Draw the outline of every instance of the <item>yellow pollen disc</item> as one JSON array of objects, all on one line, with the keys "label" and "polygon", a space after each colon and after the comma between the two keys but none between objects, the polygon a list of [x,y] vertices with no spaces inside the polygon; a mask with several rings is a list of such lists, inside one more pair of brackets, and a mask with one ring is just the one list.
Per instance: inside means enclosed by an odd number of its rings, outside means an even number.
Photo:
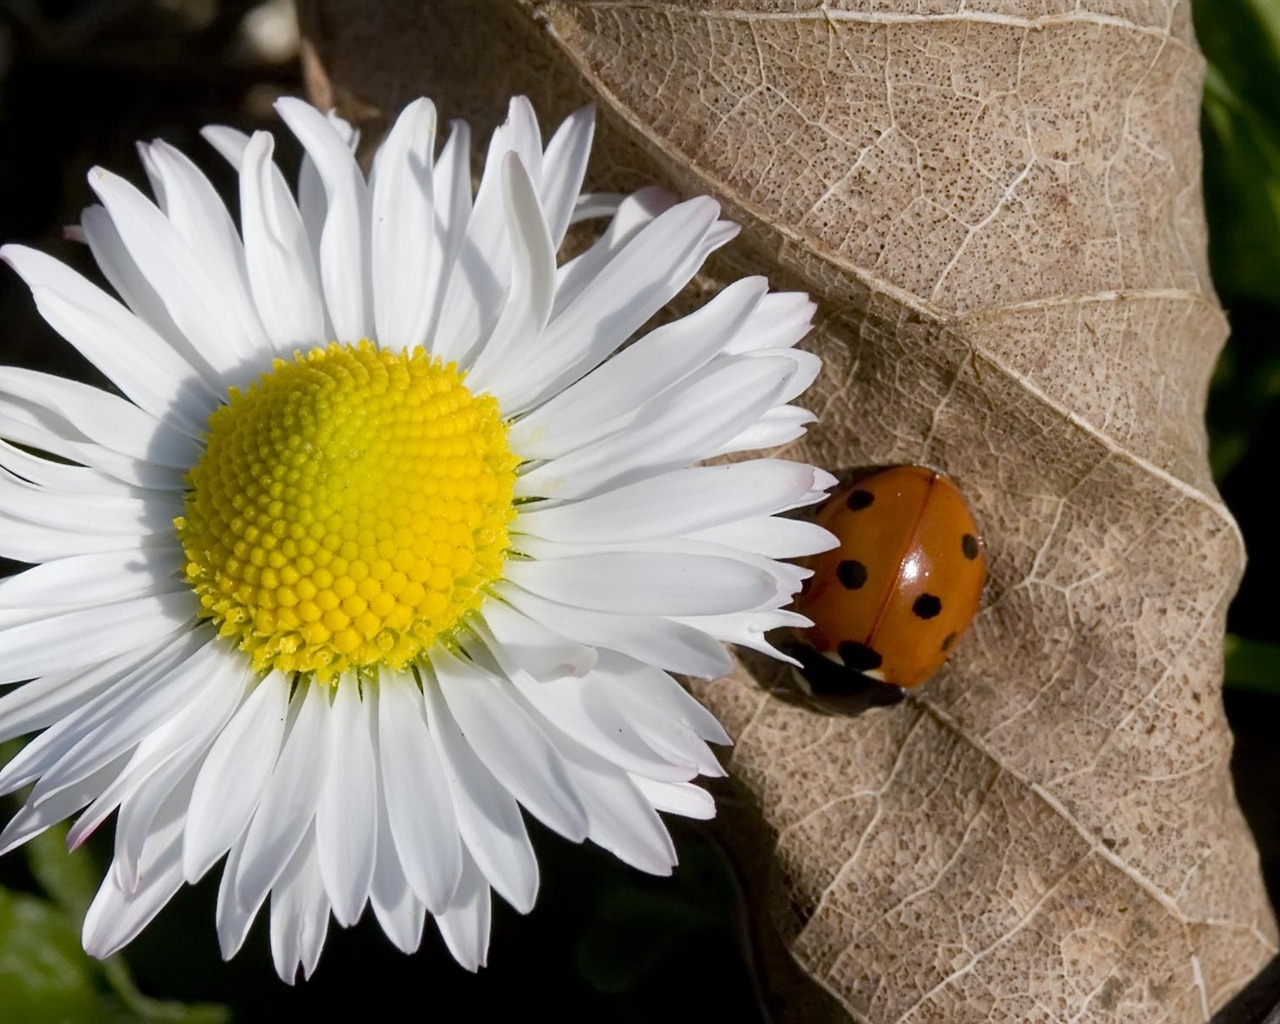
[{"label": "yellow pollen disc", "polygon": [[358,345],[331,344],[275,365],[247,390],[230,389],[228,403],[211,414],[205,452],[189,474],[184,516],[174,520],[187,560],[185,577],[199,597],[202,613],[249,655],[258,671],[311,672],[325,682],[350,669],[380,664],[399,669],[436,642],[449,642],[463,617],[481,604],[486,587],[501,577],[507,545],[517,464],[495,398],[469,392],[454,364],[444,365],[422,353],[390,353],[362,340]]}]

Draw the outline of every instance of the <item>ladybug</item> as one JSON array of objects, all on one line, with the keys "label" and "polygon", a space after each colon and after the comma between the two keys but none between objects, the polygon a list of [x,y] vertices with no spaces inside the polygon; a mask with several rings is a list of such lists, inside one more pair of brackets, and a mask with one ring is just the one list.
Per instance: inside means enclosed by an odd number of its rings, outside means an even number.
[{"label": "ladybug", "polygon": [[835,663],[877,682],[911,688],[924,682],[940,667],[974,618],[985,581],[985,546],[962,493],[946,475],[922,466],[908,465],[873,472],[833,496],[823,507],[816,521],[837,536],[840,546],[807,560],[812,572],[796,602],[795,609],[813,621],[813,626],[799,632],[801,642]]}]

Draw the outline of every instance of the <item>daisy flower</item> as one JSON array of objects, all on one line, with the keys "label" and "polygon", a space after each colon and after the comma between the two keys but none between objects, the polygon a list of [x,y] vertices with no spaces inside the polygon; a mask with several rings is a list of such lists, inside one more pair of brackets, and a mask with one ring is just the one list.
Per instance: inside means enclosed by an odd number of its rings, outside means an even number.
[{"label": "daisy flower", "polygon": [[[184,883],[194,883],[224,857],[215,919],[222,952],[233,956],[268,898],[272,955],[283,979],[315,970],[331,916],[347,927],[369,906],[396,946],[416,950],[429,914],[459,963],[474,970],[487,958],[492,890],[522,913],[533,906],[540,879],[523,812],[572,841],[592,840],[643,871],[669,874],[677,858],[659,812],[710,818],[714,803],[693,779],[724,774],[708,744],[729,742],[724,730],[669,674],[714,677],[730,668],[723,640],[775,654],[764,632],[806,620],[784,609],[808,572],[779,560],[829,547],[826,531],[777,514],[818,500],[834,480],[808,464],[764,458],[700,467],[701,460],[790,441],[813,416],[788,404],[814,380],[819,360],[792,347],[807,333],[814,307],[803,294],[769,294],[762,278],[740,279],[692,314],[643,333],[646,324],[736,232],[708,197],[681,202],[654,188],[623,196],[580,195],[594,124],[589,109],[570,116],[544,146],[530,104],[518,98],[493,138],[473,195],[468,126],[456,121],[437,155],[435,108],[420,99],[401,113],[364,178],[345,122],[287,98],[276,109],[307,152],[295,197],[273,160],[273,136],[210,128],[205,136],[239,172],[239,229],[197,166],[163,141],[139,147],[156,202],[102,168],[88,177],[101,204],[85,209],[79,230],[119,300],[41,252],[10,244],[0,255],[25,280],[44,319],[113,382],[119,394],[22,368],[0,367],[0,554],[34,566],[0,583],[0,683],[21,683],[0,699],[0,738],[39,732],[0,772],[0,792],[32,789],[0,837],[6,852],[68,816],[73,848],[115,812],[114,859],[83,923],[85,950],[104,958],[132,940]],[[595,243],[559,265],[556,255],[571,222],[608,218]]]}]

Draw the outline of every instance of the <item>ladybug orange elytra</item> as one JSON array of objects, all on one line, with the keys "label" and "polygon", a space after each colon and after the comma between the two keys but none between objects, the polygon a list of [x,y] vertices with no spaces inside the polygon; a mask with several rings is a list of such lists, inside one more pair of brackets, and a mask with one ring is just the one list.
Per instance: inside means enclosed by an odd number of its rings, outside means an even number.
[{"label": "ladybug orange elytra", "polygon": [[800,640],[827,658],[877,681],[907,688],[921,684],[939,668],[974,618],[985,581],[985,547],[974,519],[960,491],[948,477],[929,468],[910,465],[876,471],[834,495],[821,510],[816,521],[838,537],[839,547],[808,559],[812,574],[794,608],[815,624],[800,632]]}]

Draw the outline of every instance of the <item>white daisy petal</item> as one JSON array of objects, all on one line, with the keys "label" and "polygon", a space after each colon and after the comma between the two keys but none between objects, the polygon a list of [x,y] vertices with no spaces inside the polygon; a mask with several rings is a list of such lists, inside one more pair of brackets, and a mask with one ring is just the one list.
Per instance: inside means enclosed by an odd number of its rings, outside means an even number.
[{"label": "white daisy petal", "polygon": [[176,467],[168,467],[132,458],[110,450],[89,440],[61,417],[45,409],[36,409],[21,401],[0,394],[0,435],[12,442],[88,467],[124,483],[144,488],[173,491],[184,488],[182,471]]},{"label": "white daisy petal", "polygon": [[109,213],[131,257],[160,296],[174,322],[213,368],[227,374],[240,365],[250,365],[259,351],[257,340],[222,301],[217,284],[195,253],[164,214],[125,179],[97,167],[89,174],[89,183]]},{"label": "white daisy petal", "polygon": [[176,574],[183,563],[179,553],[164,549],[146,553],[125,549],[118,552],[103,552],[46,562],[0,581],[0,608],[73,608],[79,605],[104,604],[141,595],[158,593],[165,588],[165,581]]},{"label": "white daisy petal", "polygon": [[[756,605],[738,611],[778,608],[787,603],[812,573],[808,568],[765,558],[744,550],[681,538],[670,538],[653,541],[634,541],[621,550],[618,545],[570,545],[525,537],[521,546],[524,551],[538,560],[533,564],[552,565],[587,557],[612,557],[619,554],[677,559],[692,558],[726,559],[750,568],[773,581],[772,586],[766,597]],[[721,614],[716,612],[684,613],[668,609],[668,615],[695,614]]]},{"label": "white daisy petal", "polygon": [[[659,756],[671,764],[681,766],[686,780],[698,774],[721,776],[724,772],[706,743],[727,741],[727,736],[700,736],[692,724],[672,715],[680,709],[662,705],[666,695],[657,685],[662,679],[682,693],[678,685],[664,673],[652,669],[653,677],[638,686],[633,661],[613,655],[597,675],[596,685],[582,693],[584,706],[593,718],[603,717],[606,708],[628,721],[637,734]],[[665,778],[652,771],[642,770],[631,774],[666,781],[682,781],[668,774]]]},{"label": "white daisy petal", "polygon": [[110,715],[102,715],[50,766],[43,771],[30,796],[32,803],[38,803],[75,784],[125,751],[131,750],[163,723],[171,720],[180,709],[203,701],[209,688],[222,688],[228,674],[216,643],[207,643],[158,677],[144,692],[135,693],[130,701],[117,701]]},{"label": "white daisy petal", "polygon": [[168,200],[166,193],[166,179],[152,153],[152,145],[145,142],[139,141],[135,143],[135,148],[151,189],[155,204],[166,216],[170,215]]},{"label": "white daisy petal", "polygon": [[576,224],[595,219],[614,217],[628,196],[623,193],[590,192],[578,195],[569,224]]},{"label": "white daisy petal", "polygon": [[696,532],[752,515],[777,513],[819,501],[836,481],[829,473],[804,464],[780,460],[761,459],[731,465],[694,467],[678,470],[573,503],[521,513],[515,527],[521,533],[573,543],[613,543],[651,539]]},{"label": "white daisy petal", "polygon": [[750,323],[725,349],[727,355],[767,349],[787,348],[796,344],[810,332],[817,306],[804,292],[771,293],[764,299]]},{"label": "white daisy petal", "polygon": [[832,533],[812,522],[776,517],[755,517],[724,524],[688,534],[688,539],[728,546],[775,559],[802,557],[826,551],[838,546],[839,541]]},{"label": "white daisy petal", "polygon": [[716,364],[663,393],[643,408],[634,426],[627,432],[603,439],[525,472],[518,481],[517,494],[522,497],[577,498],[652,476],[703,458],[727,439],[737,436],[773,405],[794,371],[793,365],[785,360],[739,359]]},{"label": "white daisy petal", "polygon": [[489,146],[486,162],[445,292],[433,349],[442,359],[464,361],[477,343],[487,338],[502,308],[502,299],[510,280],[513,254],[504,243],[507,237],[502,165],[508,152],[514,152],[536,187],[540,180],[542,151],[537,124],[527,100],[518,97],[511,102],[507,121],[496,131]]},{"label": "white daisy petal", "polygon": [[500,174],[500,167],[508,153],[515,153],[536,186],[542,186],[543,148],[540,129],[534,109],[526,97],[516,96],[509,101],[507,118],[494,134],[487,152],[483,176]]},{"label": "white daisy petal", "polygon": [[149,881],[133,893],[127,893],[118,885],[115,872],[109,870],[99,891],[86,913],[82,934],[83,947],[91,955],[101,959],[111,955],[129,943],[163,908],[182,884],[181,851],[182,806],[179,794],[167,801],[157,816],[158,820],[143,849],[138,872]]},{"label": "white daisy petal", "polygon": [[[171,720],[150,733],[139,744],[108,786],[102,789],[68,832],[67,845],[73,849],[78,846],[123,802],[127,801],[158,773],[165,773],[164,786],[172,786],[172,779],[183,779],[192,772],[239,705],[249,684],[249,678],[241,666],[229,661],[225,666],[219,666],[217,684],[204,687],[199,699],[192,700]],[[136,856],[132,883],[123,875],[121,880],[127,892],[136,884]],[[116,863],[118,868],[122,860],[118,849]],[[189,819],[191,802],[188,797]]]},{"label": "white daisy petal", "polygon": [[677,860],[675,847],[666,828],[648,800],[626,774],[617,772],[609,761],[566,738],[559,743],[573,776],[576,788],[587,810],[590,840],[637,869],[656,875],[669,875]]},{"label": "white daisy petal", "polygon": [[202,766],[193,791],[184,840],[184,878],[192,883],[201,878],[218,858],[244,833],[274,770],[285,729],[289,703],[289,681],[279,672],[270,674],[257,685],[218,736]]},{"label": "white daisy petal", "polygon": [[141,664],[147,664],[157,660],[171,641],[166,639],[100,662],[91,669],[49,674],[12,689],[0,699],[0,742],[44,728],[94,699]]},{"label": "white daisy petal", "polygon": [[311,247],[299,210],[272,160],[274,141],[267,132],[258,132],[247,145],[240,166],[240,190],[245,256],[252,293],[271,341],[278,351],[285,354],[314,343],[327,335],[327,321]]},{"label": "white daisy petal", "polygon": [[138,407],[96,388],[44,373],[4,366],[0,371],[0,393],[52,411],[63,417],[87,438],[130,457],[176,467],[189,466],[197,456],[199,450],[193,438],[163,428],[161,423]]},{"label": "white daisy petal", "polygon": [[426,339],[434,307],[433,296],[422,287],[439,270],[435,221],[433,162],[437,111],[428,99],[418,99],[404,109],[377,154],[372,192],[372,276],[376,335],[381,346],[399,349],[420,347]]},{"label": "white daisy petal", "polygon": [[471,858],[467,857],[464,862],[463,872],[454,900],[449,909],[434,918],[447,947],[461,966],[474,972],[486,964],[491,920],[491,904],[490,889],[479,869]]},{"label": "white daisy petal", "polygon": [[525,387],[510,393],[504,407],[516,414],[534,406],[600,364],[689,282],[714,247],[708,240],[719,211],[718,203],[704,197],[675,206],[644,227],[560,315],[555,316],[537,341],[512,371],[522,370],[527,374]]},{"label": "white daisy petal", "polygon": [[745,616],[725,616],[721,615],[681,617],[678,621],[711,635],[722,641],[736,644],[753,649],[781,661],[800,667],[800,663],[794,658],[780,651],[767,641],[766,634],[772,630],[789,627],[804,627],[812,624],[808,619],[796,613],[778,609],[754,611]]},{"label": "white daisy petal", "polygon": [[[72,495],[93,495],[110,497],[155,498],[148,491],[120,480],[91,467],[55,462],[20,449],[4,441],[0,441],[0,465],[25,480],[44,488],[60,492],[70,500]],[[168,491],[179,490],[180,486],[169,486],[155,489]]]},{"label": "white daisy petal", "polygon": [[323,881],[315,836],[307,832],[272,890],[270,936],[273,961],[282,980],[291,985],[296,981],[297,969],[302,967],[304,978],[309,978],[317,965],[327,933],[330,910],[330,904]]},{"label": "white daisy petal", "polygon": [[277,112],[297,137],[315,163],[324,186],[328,206],[320,244],[320,272],[327,308],[338,338],[351,342],[375,336],[370,278],[369,194],[364,179],[347,144],[322,114],[302,101],[287,97],[276,101]]},{"label": "white daisy petal", "polygon": [[732,221],[719,220],[710,229],[705,240],[705,247],[708,254],[725,245],[737,237],[741,226]]},{"label": "white daisy petal", "polygon": [[423,693],[430,729],[448,781],[460,832],[469,854],[493,888],[519,912],[526,913],[532,908],[539,884],[538,866],[516,800],[479,759],[459,729],[434,681],[424,681]]},{"label": "white daisy petal", "polygon": [[136,497],[95,496],[92,505],[68,500],[66,495],[27,483],[6,470],[0,469],[0,510],[11,516],[28,519],[54,529],[87,534],[117,534],[132,538],[136,541],[167,526],[181,509],[180,502],[173,496],[154,497],[149,500]]},{"label": "white daisy petal", "polygon": [[[83,678],[96,681],[91,694],[85,695],[39,736],[27,743],[17,755],[0,770],[0,793],[10,792],[37,779],[95,730],[110,722],[121,708],[134,709],[150,699],[159,683],[167,679],[170,672],[179,667],[197,650],[203,638],[200,634],[180,633],[83,671]],[[59,702],[69,693],[77,691],[79,679],[67,689],[45,686],[49,676],[34,683],[40,693],[34,707],[18,705],[18,716],[35,714],[40,707]],[[98,680],[107,680],[109,685],[97,687]],[[53,677],[67,683],[67,677]],[[16,693],[5,699],[18,699]]]},{"label": "white daisy petal", "polygon": [[716,449],[713,455],[723,455],[735,452],[759,450],[783,445],[803,435],[808,425],[816,421],[817,417],[809,411],[792,406],[783,406],[767,411],[760,420]]},{"label": "white daisy petal", "polygon": [[[72,850],[84,842],[119,805],[126,807],[117,828],[117,854],[115,865],[125,892],[132,892],[138,884],[137,866],[140,849],[160,801],[180,782],[186,786],[187,804],[196,765],[219,729],[226,723],[230,709],[240,696],[234,686],[210,686],[194,701],[181,710],[174,719],[148,734],[124,761],[112,761],[117,770],[108,785],[98,787],[92,801],[67,834],[67,844]],[[39,806],[54,803],[86,783],[77,783],[39,801]]]},{"label": "white daisy petal", "polygon": [[696,763],[674,761],[657,754],[635,730],[629,721],[608,702],[592,700],[591,693],[594,681],[590,676],[580,679],[570,677],[544,682],[535,682],[523,673],[516,672],[511,674],[513,683],[531,707],[558,729],[618,767],[630,773],[669,782],[684,782],[697,774]]},{"label": "white daisy petal", "polygon": [[299,709],[245,836],[234,896],[243,908],[258,905],[273,886],[298,848],[313,819],[324,775],[316,766],[326,764],[331,757],[330,746],[329,698],[325,686],[315,682],[300,684],[293,699]]},{"label": "white daisy petal", "polygon": [[421,696],[411,675],[383,672],[377,687],[378,752],[383,795],[390,830],[404,875],[417,899],[435,914],[443,911],[455,893],[462,870],[462,847],[445,772],[423,715]]},{"label": "white daisy petal", "polygon": [[714,798],[699,786],[685,782],[674,783],[658,781],[640,776],[632,776],[632,782],[656,810],[701,820],[709,820],[715,816]]},{"label": "white daisy petal", "polygon": [[265,897],[250,907],[242,907],[234,896],[240,869],[242,844],[238,843],[232,847],[223,870],[216,903],[215,924],[221,953],[224,959],[230,959],[242,946],[253,922],[265,901]]},{"label": "white daisy petal", "polygon": [[211,125],[201,128],[200,134],[233,168],[239,171],[245,150],[250,140],[249,135],[236,129],[227,126]]},{"label": "white daisy petal", "polygon": [[554,292],[555,264],[554,246],[531,180],[516,154],[508,153],[501,166],[507,226],[514,258],[510,284],[501,314],[481,353],[468,371],[468,386],[494,394],[502,404],[505,390],[516,384],[507,368],[514,360],[517,364],[521,355],[520,348],[541,333],[549,316]]},{"label": "white daisy petal", "polygon": [[209,410],[216,395],[197,374],[194,368],[130,311],[60,262],[23,246],[10,244],[0,248],[0,258],[9,263],[31,288],[39,312],[50,325],[119,387],[128,398],[159,420],[175,409]]},{"label": "white daisy petal", "polygon": [[471,747],[502,785],[539,820],[572,841],[581,841],[587,834],[586,816],[555,745],[509,695],[497,678],[441,649],[431,660],[441,690],[450,712]]},{"label": "white daisy petal", "polygon": [[821,370],[821,360],[816,354],[798,349],[778,349],[774,348],[757,353],[747,353],[753,356],[785,357],[794,360],[798,368],[787,388],[780,397],[780,403],[786,403],[804,393],[816,379]]},{"label": "white daisy petal", "polygon": [[513,447],[529,459],[553,459],[597,440],[633,421],[638,413],[652,399],[711,361],[746,323],[764,295],[766,284],[763,278],[747,278],[730,285],[704,307],[679,320],[656,329],[512,425],[510,437]]},{"label": "white daisy petal", "polygon": [[668,674],[633,659],[611,655],[602,658],[601,689],[626,695],[627,699],[625,706],[633,710],[648,709],[658,712],[664,721],[682,725],[707,742],[723,745],[729,744],[731,740],[718,721]]},{"label": "white daisy petal", "polygon": [[689,556],[619,551],[564,558],[510,562],[505,577],[518,586],[553,601],[614,613],[687,615],[724,613],[756,608],[774,593],[775,587],[768,574],[734,559],[703,555]]},{"label": "white daisy petal", "polygon": [[53,615],[39,621],[22,624],[0,632],[0,682],[11,682],[90,665],[145,646],[170,636],[193,619],[196,608],[194,596],[186,590],[165,592],[88,610],[79,610]]},{"label": "white daisy petal", "polygon": [[376,860],[370,895],[370,901],[377,919],[389,939],[404,953],[411,954],[420,947],[425,920],[425,908],[417,899],[406,878],[395,847],[385,802],[378,801],[378,831],[376,841]]},{"label": "white daisy petal", "polygon": [[610,614],[546,599],[531,592],[507,585],[497,588],[504,598],[534,621],[559,631],[584,645],[608,648],[645,660],[665,670],[707,678],[719,677],[729,671],[732,664],[722,646],[702,632],[659,614]]},{"label": "white daisy petal", "polygon": [[[596,753],[590,746],[581,744],[552,724],[550,730],[588,816],[589,838],[631,865],[654,874],[669,874],[676,860],[674,847],[668,833],[655,812],[624,772],[619,772],[611,760]],[[536,716],[539,704],[536,699],[527,701],[526,694],[547,688],[526,681],[523,686],[517,681],[517,701]],[[526,676],[517,670],[515,677]]]},{"label": "white daisy petal", "polygon": [[601,271],[648,223],[676,204],[677,197],[657,186],[649,186],[629,195],[619,204],[611,222],[601,237],[586,251],[561,266],[557,275],[557,295],[552,317],[557,317],[577,299],[581,292]]},{"label": "white daisy petal", "polygon": [[244,249],[232,219],[208,179],[185,155],[165,142],[158,140],[139,149],[149,155],[149,165],[163,184],[163,208],[166,215],[191,247],[200,251],[202,263],[221,299],[260,358],[271,354],[268,341],[249,292]]},{"label": "white daisy petal", "polygon": [[24,521],[0,511],[0,555],[20,562],[35,563],[87,554],[117,551],[137,551],[142,545],[139,538],[121,534],[85,534],[52,528]]},{"label": "white daisy petal", "polygon": [[[254,192],[252,205],[244,197],[245,158],[252,140],[249,135],[226,126],[206,126],[200,133],[241,176],[242,228],[245,232],[246,261],[252,290],[266,329],[277,346],[286,352],[293,351],[288,340],[299,335],[290,317],[301,317],[304,321],[317,314],[324,324],[323,337],[333,336],[319,283],[319,240],[326,208],[323,186],[311,158],[304,154],[300,176],[299,194],[296,203],[283,174],[275,163],[268,161],[250,187]],[[262,237],[257,225],[250,228],[250,218],[256,218],[258,205],[278,215],[271,225],[281,229],[279,237],[295,261],[284,268],[274,267],[273,272],[286,278],[287,291],[281,296],[267,294],[255,265],[279,254],[252,250]],[[297,212],[301,226],[300,238],[291,211]],[[268,151],[274,142],[258,144]],[[282,300],[282,308],[274,308]]]},{"label": "white daisy petal", "polygon": [[320,871],[335,917],[344,927],[356,923],[367,901],[374,871],[378,796],[376,764],[367,704],[360,697],[356,678],[353,674],[338,679],[330,712],[333,749],[342,753],[330,759],[316,807],[315,835]]},{"label": "white daisy petal", "polygon": [[559,249],[575,212],[594,136],[595,118],[594,108],[589,106],[575,111],[562,123],[548,143],[544,154],[540,196],[554,248]]},{"label": "white daisy petal", "polygon": [[[191,343],[174,322],[163,301],[128,251],[111,216],[103,206],[94,204],[82,211],[80,227],[96,263],[112,287],[134,314],[157,333],[168,346],[208,384],[216,387],[221,375]],[[188,421],[195,422],[200,418],[193,409]],[[210,399],[205,414],[214,405]]]},{"label": "white daisy petal", "polygon": [[[142,875],[142,858],[156,831],[154,825],[166,801],[185,809],[189,799],[193,777],[184,770],[187,766],[171,760],[149,776],[122,805],[116,823],[114,857],[111,868],[116,884],[126,896],[133,897],[146,885],[153,883]],[[181,882],[179,849],[179,878]]]},{"label": "white daisy petal", "polygon": [[65,819],[99,797],[126,762],[128,756],[120,756],[76,784],[64,790],[56,797],[37,804],[28,801],[0,832],[0,854],[7,853]]},{"label": "white daisy petal", "polygon": [[510,605],[499,601],[489,601],[478,613],[488,631],[486,642],[491,638],[519,665],[535,679],[554,678],[566,674],[581,676],[587,673],[596,663],[596,652],[589,646],[566,639],[552,617],[530,618]]},{"label": "white daisy petal", "polygon": [[473,203],[469,165],[470,151],[470,129],[464,121],[453,121],[450,125],[450,134],[434,166],[432,187],[434,204],[436,249],[439,254],[438,271],[426,282],[423,292],[423,303],[429,312],[428,342],[425,347],[445,361],[457,359],[465,352],[457,335],[441,335],[436,328],[442,309],[445,290],[453,272],[471,214]]},{"label": "white daisy petal", "polygon": [[[320,244],[327,212],[328,204],[324,185],[314,160],[309,153],[304,152],[298,176],[298,204],[312,250],[314,262],[318,265],[320,261]],[[359,133],[354,131],[351,125],[331,110],[324,115],[344,144],[354,153],[359,139]]]}]

